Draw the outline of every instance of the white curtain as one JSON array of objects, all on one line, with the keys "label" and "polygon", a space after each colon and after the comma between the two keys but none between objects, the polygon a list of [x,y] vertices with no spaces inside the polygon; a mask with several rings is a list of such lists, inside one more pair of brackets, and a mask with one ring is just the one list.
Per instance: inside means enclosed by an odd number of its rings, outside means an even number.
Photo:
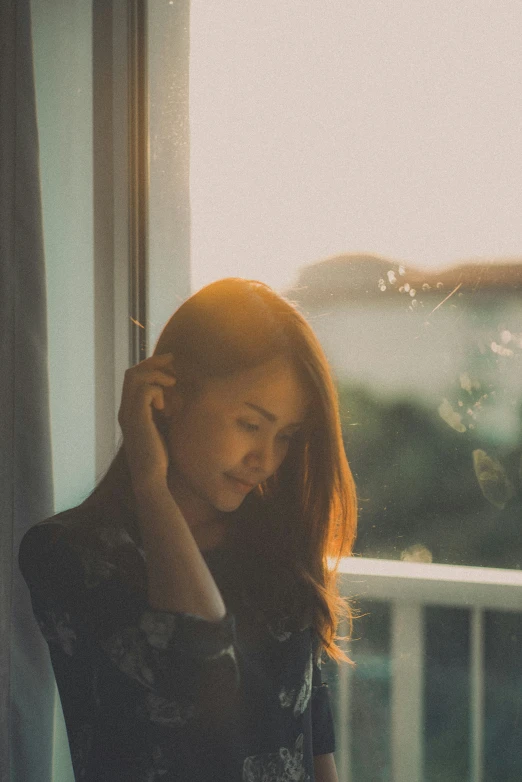
[{"label": "white curtain", "polygon": [[30,7],[30,0],[5,0],[0,5],[0,104],[2,108],[1,138],[0,213],[0,546],[1,568],[0,595],[0,777],[3,782],[46,782],[52,775],[53,731],[55,686],[47,648],[33,618],[28,592],[18,569],[17,556],[20,540],[29,527],[53,512],[48,383],[45,269],[42,231],[38,134],[36,118]]}]

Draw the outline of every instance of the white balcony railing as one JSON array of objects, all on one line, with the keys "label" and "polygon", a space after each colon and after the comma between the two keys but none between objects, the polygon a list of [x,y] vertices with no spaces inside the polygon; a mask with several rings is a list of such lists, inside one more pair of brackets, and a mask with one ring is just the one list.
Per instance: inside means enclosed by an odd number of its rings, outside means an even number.
[{"label": "white balcony railing", "polygon": [[[470,782],[483,782],[484,738],[484,644],[483,615],[485,610],[522,611],[522,571],[403,562],[375,559],[353,558],[343,559],[340,568],[340,587],[343,595],[366,600],[382,601],[391,604],[391,757],[393,782],[423,782],[423,752],[424,606],[432,605],[467,608],[471,611],[471,629],[469,671],[471,700],[470,717]],[[353,782],[350,765],[350,680],[353,670],[347,665],[341,665],[339,671],[339,721],[343,727],[338,736],[338,761],[339,779],[343,782]]]}]

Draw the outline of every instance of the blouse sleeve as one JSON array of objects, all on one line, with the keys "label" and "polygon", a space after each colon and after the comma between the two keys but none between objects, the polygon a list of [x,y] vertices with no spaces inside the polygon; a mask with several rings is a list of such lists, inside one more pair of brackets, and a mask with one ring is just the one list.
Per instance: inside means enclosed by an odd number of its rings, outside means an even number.
[{"label": "blouse sleeve", "polygon": [[314,643],[312,678],[311,712],[312,726],[312,743],[314,756],[332,753],[335,751],[335,737],[333,717],[331,709],[329,689],[327,683],[322,681],[321,663],[316,661],[315,648]]},{"label": "blouse sleeve", "polygon": [[214,622],[186,613],[155,610],[150,607],[143,591],[132,588],[127,579],[121,577],[117,564],[97,551],[84,551],[71,543],[59,524],[44,523],[31,528],[23,538],[19,551],[19,566],[30,590],[34,614],[50,649],[58,647],[67,655],[101,654],[135,685],[144,691],[146,703],[150,704],[150,716],[179,707],[180,698],[185,705],[184,712],[194,713],[194,700],[198,691],[228,691],[238,689],[238,673],[235,651],[235,619],[229,612],[222,620]]}]

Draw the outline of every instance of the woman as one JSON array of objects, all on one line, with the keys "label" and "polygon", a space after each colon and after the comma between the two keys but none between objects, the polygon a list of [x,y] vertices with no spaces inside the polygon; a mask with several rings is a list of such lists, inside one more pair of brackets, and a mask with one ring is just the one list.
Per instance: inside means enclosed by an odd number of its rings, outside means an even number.
[{"label": "woman", "polygon": [[262,283],[232,278],[212,283],[188,299],[173,315],[160,336],[154,355],[126,372],[119,415],[124,443],[100,485],[83,504],[32,527],[21,542],[20,567],[30,589],[34,612],[48,645],[64,712],[76,780],[117,781],[335,782],[334,737],[327,688],[321,681],[320,659],[323,649],[335,659],[347,659],[335,643],[338,619],[351,611],[336,591],[335,576],[326,561],[351,553],[356,521],[355,490],[343,449],[336,394],[326,360],[312,330],[293,306]]}]

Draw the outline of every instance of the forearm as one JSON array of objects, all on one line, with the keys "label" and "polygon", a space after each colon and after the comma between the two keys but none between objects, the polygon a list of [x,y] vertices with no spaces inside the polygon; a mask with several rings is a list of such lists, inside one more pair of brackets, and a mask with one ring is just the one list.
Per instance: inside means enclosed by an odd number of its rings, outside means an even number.
[{"label": "forearm", "polygon": [[211,621],[219,621],[225,616],[226,610],[222,597],[201,553],[188,525],[173,498],[166,484],[154,485],[148,484],[134,489],[147,567],[148,585],[148,599],[152,609],[194,614]]},{"label": "forearm", "polygon": [[316,782],[339,782],[334,756],[333,754],[322,755],[314,756],[314,774]]}]

